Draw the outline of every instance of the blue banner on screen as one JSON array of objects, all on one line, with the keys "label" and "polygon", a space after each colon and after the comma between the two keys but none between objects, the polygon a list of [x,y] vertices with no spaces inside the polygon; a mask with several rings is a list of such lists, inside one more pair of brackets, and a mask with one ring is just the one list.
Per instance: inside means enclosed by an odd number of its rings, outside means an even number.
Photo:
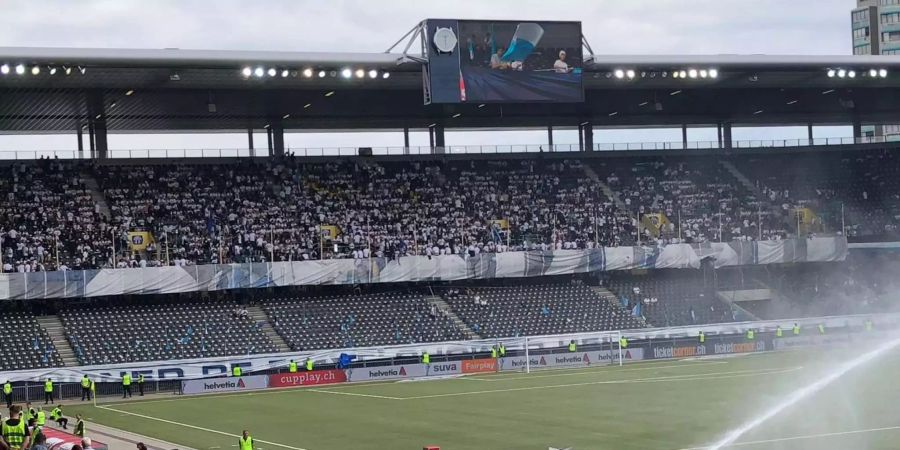
[{"label": "blue banner on screen", "polygon": [[584,100],[582,77],[583,65],[581,24],[577,22],[485,21],[429,20],[427,30],[429,42],[429,61],[425,103],[541,102],[580,102]]}]

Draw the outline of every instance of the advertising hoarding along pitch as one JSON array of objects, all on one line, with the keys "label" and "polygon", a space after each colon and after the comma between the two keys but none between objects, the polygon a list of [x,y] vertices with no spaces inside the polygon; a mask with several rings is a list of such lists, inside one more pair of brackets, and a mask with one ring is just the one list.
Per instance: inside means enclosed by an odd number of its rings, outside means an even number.
[{"label": "advertising hoarding along pitch", "polygon": [[211,393],[238,392],[251,390],[264,389],[268,387],[269,376],[265,375],[256,375],[252,376],[203,379],[182,381],[182,394],[202,394]]},{"label": "advertising hoarding along pitch", "polygon": [[345,370],[337,369],[332,370],[319,370],[307,372],[287,373],[282,373],[270,375],[269,383],[269,387],[276,388],[305,386],[334,384],[346,382],[347,378]]}]

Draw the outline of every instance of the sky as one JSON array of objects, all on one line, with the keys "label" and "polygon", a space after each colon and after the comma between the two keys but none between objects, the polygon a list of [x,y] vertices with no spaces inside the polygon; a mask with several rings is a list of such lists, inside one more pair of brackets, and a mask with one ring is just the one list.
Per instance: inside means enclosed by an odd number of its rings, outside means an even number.
[{"label": "sky", "polygon": [[[595,54],[851,54],[850,13],[856,0],[553,0],[461,0],[445,1],[423,0],[203,0],[0,0],[0,46],[132,48],[379,52],[384,51],[423,18],[443,18],[581,20],[584,34]],[[246,148],[246,135],[110,135],[110,149],[178,148]],[[402,146],[402,133],[346,133],[341,135],[308,133],[286,134],[287,147]],[[506,143],[538,145],[546,141],[546,131],[521,131],[509,133],[447,133],[447,145],[466,145]],[[74,136],[0,136],[0,150],[74,149],[77,145]],[[603,130],[595,133],[595,142],[679,141],[681,130]],[[735,130],[734,139],[781,138],[806,138],[806,129],[795,128]],[[851,136],[849,127],[817,127],[816,137]],[[577,143],[577,132],[560,130],[554,137],[555,143]],[[715,133],[710,130],[691,130],[689,140],[715,140]],[[415,133],[411,145],[429,145],[426,133]]]}]

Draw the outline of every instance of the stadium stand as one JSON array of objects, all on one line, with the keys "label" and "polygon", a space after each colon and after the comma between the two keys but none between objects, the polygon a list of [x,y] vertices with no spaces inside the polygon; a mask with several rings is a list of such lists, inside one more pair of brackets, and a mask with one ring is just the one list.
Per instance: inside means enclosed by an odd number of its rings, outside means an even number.
[{"label": "stadium stand", "polygon": [[80,172],[80,164],[47,159],[43,159],[28,163],[17,163],[7,166],[0,167],[0,191],[7,193],[0,200],[0,228],[3,232],[3,272],[53,270],[57,268],[57,259],[61,268],[99,267],[109,258],[111,237],[106,223],[85,187]]},{"label": "stadium stand", "polygon": [[19,311],[5,311],[0,313],[0,370],[35,369],[62,366],[62,361],[54,345],[46,332],[38,323],[32,314]]},{"label": "stadium stand", "polygon": [[76,357],[84,365],[252,354],[276,352],[276,348],[260,330],[261,326],[253,321],[239,305],[225,302],[182,302],[159,304],[142,304],[128,305],[123,301],[112,306],[93,305],[86,307],[68,307],[60,312],[60,317],[66,329],[66,333]]},{"label": "stadium stand", "polygon": [[530,284],[523,286],[509,287],[449,288],[442,295],[459,316],[476,333],[485,338],[539,335],[638,328],[642,326],[638,320],[623,309],[617,307],[578,281],[568,284]]},{"label": "stadium stand", "polygon": [[777,205],[792,224],[796,223],[795,211],[799,208],[810,208],[813,213],[808,223],[801,223],[801,229],[813,232],[840,232],[845,225],[848,237],[896,238],[898,234],[898,220],[900,216],[900,161],[892,152],[884,150],[847,152],[828,152],[794,155],[767,155],[745,156],[737,159],[736,164],[758,187],[771,202]]},{"label": "stadium stand", "polygon": [[665,217],[645,229],[642,241],[685,242],[727,241],[738,239],[774,239],[786,237],[787,233],[782,218],[773,216],[770,205],[745,188],[715,157],[635,157],[600,159],[591,162],[598,174],[611,188],[618,191],[622,200],[635,216],[662,212]]},{"label": "stadium stand", "polygon": [[306,297],[288,294],[274,297],[264,303],[264,309],[278,332],[294,351],[333,348],[343,348],[458,340],[464,339],[464,334],[452,322],[441,309],[428,303],[424,295],[414,292],[382,292],[369,294],[321,296]]},{"label": "stadium stand", "polygon": [[705,279],[702,272],[675,270],[655,270],[643,275],[623,274],[605,274],[605,283],[617,295],[622,306],[632,310],[639,303],[641,312],[651,326],[663,327],[726,322],[733,321],[732,309],[717,298],[715,289],[712,282]]}]

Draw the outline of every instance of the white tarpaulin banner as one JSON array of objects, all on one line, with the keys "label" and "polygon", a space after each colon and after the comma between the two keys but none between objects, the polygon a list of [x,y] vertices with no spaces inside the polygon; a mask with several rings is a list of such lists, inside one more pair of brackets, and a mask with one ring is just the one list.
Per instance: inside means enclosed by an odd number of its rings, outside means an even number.
[{"label": "white tarpaulin banner", "polygon": [[23,300],[38,298],[90,297],[129,294],[153,294],[283,286],[488,279],[500,277],[527,277],[617,270],[665,268],[695,269],[700,267],[700,258],[713,258],[717,268],[726,265],[763,264],[805,261],[839,261],[846,257],[848,246],[843,236],[811,239],[754,242],[744,241],[716,244],[674,244],[658,247],[611,247],[598,249],[512,252],[498,254],[417,256],[395,258],[343,259],[334,260],[144,268],[110,269],[58,272],[0,273],[0,300]]}]

